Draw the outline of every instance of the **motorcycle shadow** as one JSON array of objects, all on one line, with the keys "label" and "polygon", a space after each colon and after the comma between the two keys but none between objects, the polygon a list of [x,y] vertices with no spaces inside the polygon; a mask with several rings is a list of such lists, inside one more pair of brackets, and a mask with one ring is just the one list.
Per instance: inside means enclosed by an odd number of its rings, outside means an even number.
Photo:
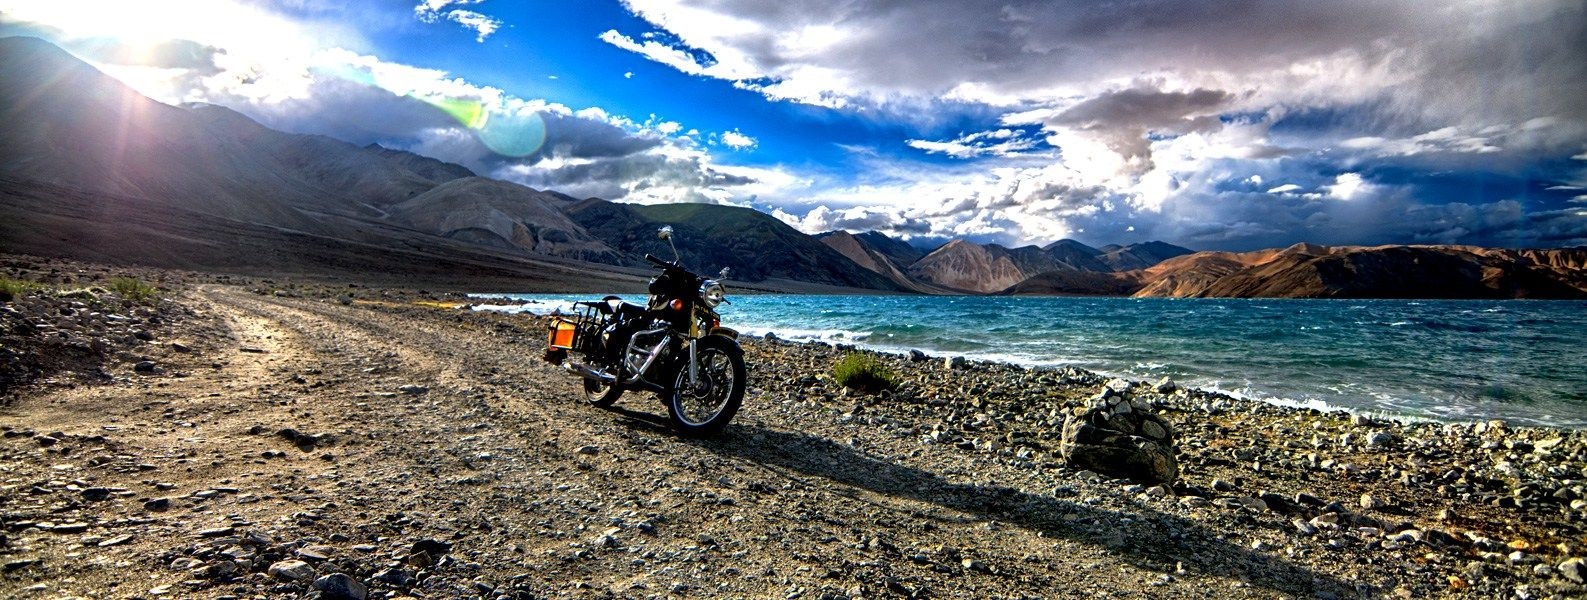
[{"label": "motorcycle shadow", "polygon": [[[631,427],[648,429],[653,433],[675,435],[669,424],[668,418],[665,413],[666,408],[662,408],[659,414],[630,409],[620,405],[613,405],[598,408],[625,418],[625,424]],[[733,428],[730,423],[729,429]]]},{"label": "motorcycle shadow", "polygon": [[[926,502],[961,514],[926,517],[956,523],[994,520],[1052,537],[1069,539],[1105,548],[1109,553],[1126,556],[1136,566],[1172,574],[1180,563],[1188,571],[1243,580],[1249,584],[1291,596],[1314,597],[1331,592],[1338,597],[1353,597],[1362,593],[1355,585],[1275,557],[1258,553],[1218,538],[1220,532],[1183,518],[1141,506],[1129,511],[1110,510],[1000,485],[951,483],[939,474],[871,456],[833,440],[800,432],[778,430],[752,424],[732,424],[717,438],[684,441],[718,455],[752,461],[806,486],[811,484],[799,476],[809,476],[895,498]],[[630,417],[630,425],[667,433],[665,417],[615,407],[612,411]],[[885,507],[915,518],[924,516],[917,507]],[[855,494],[850,497],[863,502],[876,503]],[[825,491],[844,494],[840,488]]]}]

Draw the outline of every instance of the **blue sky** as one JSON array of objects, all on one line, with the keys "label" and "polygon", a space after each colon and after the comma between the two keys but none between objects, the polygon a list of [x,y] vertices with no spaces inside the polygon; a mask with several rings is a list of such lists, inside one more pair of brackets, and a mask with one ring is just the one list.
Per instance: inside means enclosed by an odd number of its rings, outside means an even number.
[{"label": "blue sky", "polygon": [[926,245],[956,237],[1014,245],[1072,238],[1096,245],[1158,239],[1198,249],[1254,249],[1304,241],[1332,244],[1455,243],[1502,246],[1587,246],[1587,6],[1572,0],[1253,2],[1143,0],[1135,3],[815,0],[802,2],[631,0],[626,2],[153,0],[135,3],[0,0],[4,33],[45,36],[157,100],[224,104],[273,127],[414,151],[537,188],[628,202],[709,202],[754,206],[808,232],[876,229]]}]

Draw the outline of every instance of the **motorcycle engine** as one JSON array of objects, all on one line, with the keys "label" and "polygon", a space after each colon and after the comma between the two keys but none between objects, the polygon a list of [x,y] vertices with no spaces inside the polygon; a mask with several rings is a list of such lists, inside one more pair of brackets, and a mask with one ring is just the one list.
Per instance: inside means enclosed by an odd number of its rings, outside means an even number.
[{"label": "motorcycle engine", "polygon": [[667,331],[663,329],[653,329],[635,333],[630,342],[627,357],[627,368],[632,373],[642,373],[647,362],[651,362],[651,355],[665,352],[665,346]]}]

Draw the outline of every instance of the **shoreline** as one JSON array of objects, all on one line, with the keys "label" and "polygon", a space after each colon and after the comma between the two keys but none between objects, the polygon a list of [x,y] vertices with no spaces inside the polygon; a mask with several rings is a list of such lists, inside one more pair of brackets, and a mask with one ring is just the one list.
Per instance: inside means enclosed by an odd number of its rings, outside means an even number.
[{"label": "shoreline", "polygon": [[[835,384],[830,371],[846,350],[828,345],[744,337],[751,382],[744,408],[722,438],[682,440],[661,425],[664,411],[649,394],[628,394],[610,411],[579,401],[577,380],[537,359],[545,342],[542,318],[456,309],[464,294],[315,284],[239,282],[199,274],[135,271],[133,275],[163,284],[162,299],[130,308],[106,294],[102,310],[61,312],[77,300],[35,297],[5,305],[56,336],[27,337],[56,349],[106,339],[103,355],[21,386],[0,412],[0,462],[12,468],[0,504],[8,541],[0,549],[0,595],[149,596],[304,595],[317,578],[338,572],[380,597],[673,595],[850,597],[1123,595],[1137,597],[1578,597],[1587,592],[1587,436],[1582,431],[1475,423],[1400,423],[1359,415],[1290,408],[1177,386],[1112,382],[1174,426],[1180,478],[1170,485],[1146,486],[1071,467],[1057,451],[1063,419],[1111,384],[1107,377],[1077,367],[1031,368],[999,362],[877,354],[905,383],[895,391],[866,396]],[[50,263],[35,266],[85,288],[125,270]],[[23,334],[7,311],[7,344]]]},{"label": "shoreline", "polygon": [[[1368,406],[1354,406],[1317,397],[1297,399],[1275,392],[1250,389],[1258,383],[1247,378],[1240,388],[1225,388],[1226,383],[1241,383],[1239,378],[1224,381],[1212,376],[1191,377],[1143,374],[1129,369],[1117,370],[1092,366],[1096,359],[1042,360],[989,351],[949,351],[928,347],[873,343],[859,337],[849,338],[844,330],[793,330],[755,326],[739,328],[742,334],[757,337],[772,334],[784,340],[845,348],[853,348],[904,356],[914,352],[925,352],[936,358],[955,356],[973,360],[1011,364],[1029,368],[1081,368],[1106,378],[1120,378],[1150,382],[1169,376],[1177,384],[1229,397],[1293,409],[1358,414],[1377,419],[1399,420],[1408,423],[1473,423],[1500,420],[1515,426],[1582,430],[1587,429],[1587,421],[1565,417],[1562,422],[1545,422],[1538,418],[1510,415],[1487,416],[1447,413],[1426,409],[1418,412],[1381,405],[1407,401],[1364,391],[1355,400]],[[561,302],[516,296],[564,296],[583,298],[576,294],[526,294],[493,295],[469,294],[471,309],[543,316],[542,312],[560,310]],[[1437,402],[1429,398],[1420,402]]]}]

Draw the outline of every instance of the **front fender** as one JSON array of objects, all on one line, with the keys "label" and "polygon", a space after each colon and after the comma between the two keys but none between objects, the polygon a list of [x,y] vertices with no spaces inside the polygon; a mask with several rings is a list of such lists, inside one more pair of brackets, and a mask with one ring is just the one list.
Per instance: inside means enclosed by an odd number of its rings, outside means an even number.
[{"label": "front fender", "polygon": [[738,331],[730,328],[722,327],[716,327],[711,329],[709,335],[719,336],[725,338],[730,341],[733,341],[736,345],[736,340],[739,335]]}]

